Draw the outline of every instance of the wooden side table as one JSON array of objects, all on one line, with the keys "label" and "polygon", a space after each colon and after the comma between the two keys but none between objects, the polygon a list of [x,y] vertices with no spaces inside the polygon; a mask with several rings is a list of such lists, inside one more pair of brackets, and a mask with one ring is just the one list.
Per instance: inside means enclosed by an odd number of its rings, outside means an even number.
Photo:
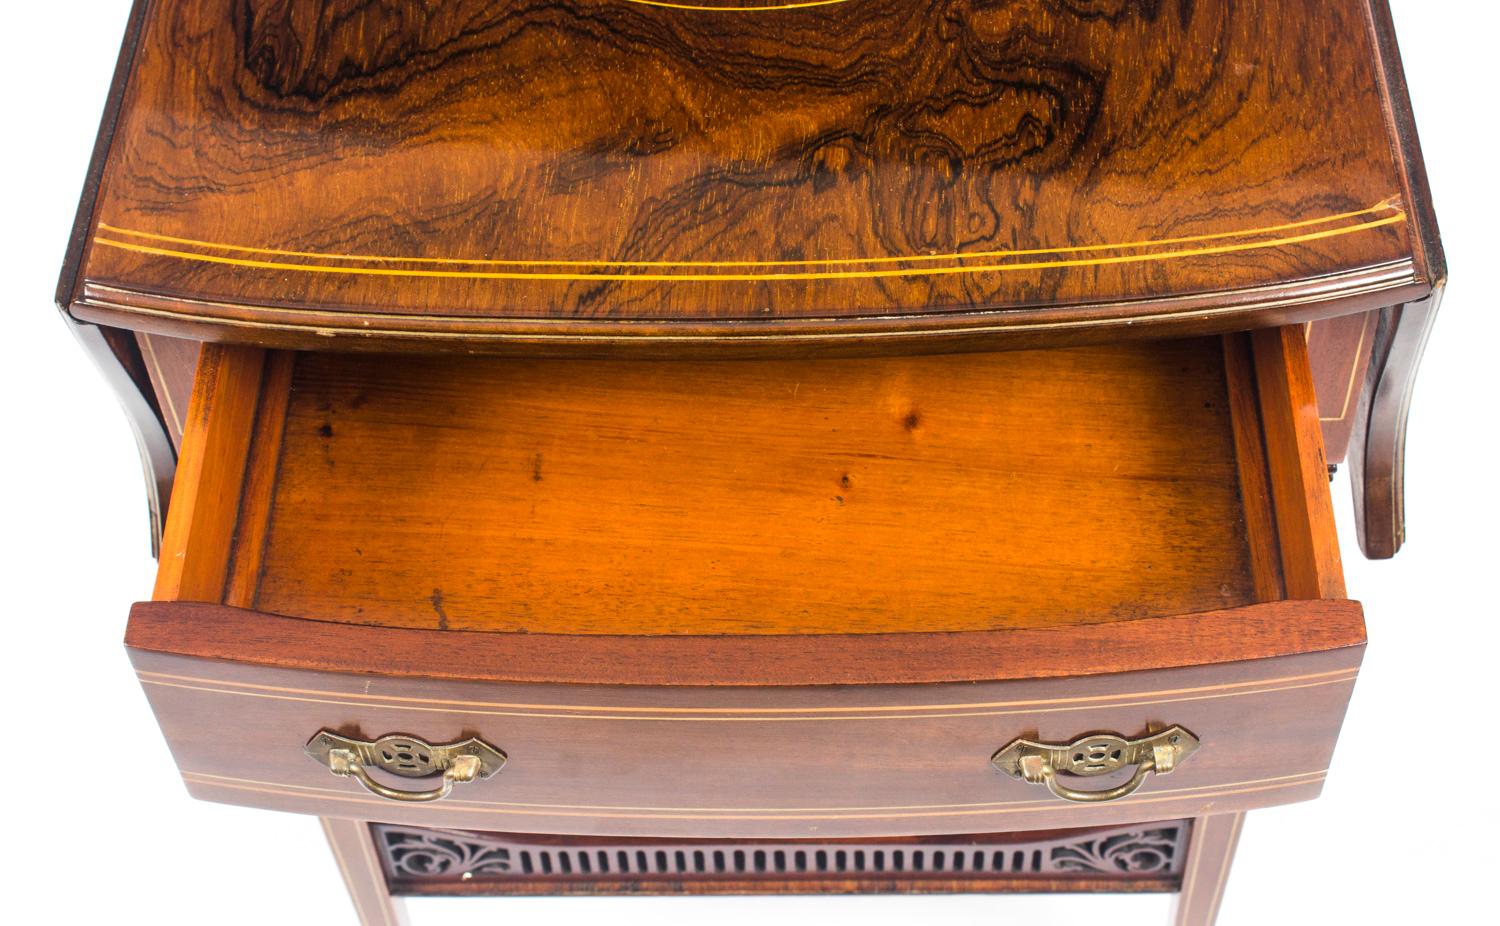
[{"label": "wooden side table", "polygon": [[1446,275],[1389,20],[1381,0],[1210,0],[1189,5],[924,2],[687,5],[629,0],[412,3],[144,0],[136,5],[58,296],[68,321],[112,375],[142,442],[161,561],[153,599],[131,609],[126,645],[191,794],[206,799],[321,816],[363,923],[398,923],[403,894],[1176,891],[1179,924],[1213,921],[1245,811],[1319,794],[1366,641],[1361,609],[1345,592],[1326,474],[1347,458],[1365,553],[1389,557],[1402,544],[1401,453],[1407,396]]}]

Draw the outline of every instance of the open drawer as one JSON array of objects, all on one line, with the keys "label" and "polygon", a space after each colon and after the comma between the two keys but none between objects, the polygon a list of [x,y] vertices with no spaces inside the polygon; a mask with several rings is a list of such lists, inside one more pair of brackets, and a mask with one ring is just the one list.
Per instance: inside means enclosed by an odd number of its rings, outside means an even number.
[{"label": "open drawer", "polygon": [[200,360],[154,600],[133,609],[126,643],[190,791],[208,799],[317,814],[508,832],[794,838],[1026,830],[1184,817],[1306,799],[1319,792],[1358,667],[1365,635],[1359,605],[1344,599],[1319,427],[1300,327],[1218,338],[956,356],[694,362],[543,360],[284,353],[208,345]]}]

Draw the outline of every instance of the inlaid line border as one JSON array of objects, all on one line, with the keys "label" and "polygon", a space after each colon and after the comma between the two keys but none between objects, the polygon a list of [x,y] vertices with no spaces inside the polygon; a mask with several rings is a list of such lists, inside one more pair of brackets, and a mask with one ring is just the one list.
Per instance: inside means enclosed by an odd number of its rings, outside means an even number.
[{"label": "inlaid line border", "polygon": [[[1098,811],[1094,805],[1065,803],[1056,800],[1038,799],[966,805],[935,805],[953,808],[932,810],[889,808],[893,812],[871,813],[848,813],[849,808],[799,808],[785,812],[757,812],[752,809],[735,809],[725,813],[679,812],[666,807],[647,812],[625,812],[628,808],[582,806],[578,809],[536,809],[471,802],[436,804],[426,809],[462,814],[566,818],[708,821],[819,821],[907,819],[988,816],[1039,811]],[[1141,805],[1185,800],[1196,800],[1287,789],[1320,784],[1328,773],[1324,770],[1208,786],[1157,791],[1137,795],[1115,802],[1114,806]],[[390,802],[339,792],[186,771],[181,774],[187,784],[304,799],[366,805],[390,809]]]},{"label": "inlaid line border", "polygon": [[184,419],[177,407],[155,349],[152,335],[143,332],[136,338],[154,376],[153,386],[159,387],[160,393],[159,400],[164,405],[170,421],[176,427],[179,440],[184,431]]},{"label": "inlaid line border", "polygon": [[[475,800],[450,797],[443,800],[441,805],[451,808],[474,807],[498,807],[534,810],[621,811],[659,813],[687,812],[709,814],[734,813],[875,812],[897,811],[978,810],[1019,806],[1058,806],[1058,799],[1046,796],[1026,799],[981,802],[823,807],[722,807],[696,806],[675,807],[653,806],[570,804]],[[1272,784],[1291,786],[1304,780],[1325,778],[1329,771],[1324,769],[1216,784],[1142,791],[1146,794],[1182,796],[1227,787]],[[266,781],[189,770],[180,772],[183,777],[247,785],[277,787],[297,792],[313,792],[309,796],[329,795],[367,797],[356,790]]]},{"label": "inlaid line border", "polygon": [[782,260],[742,260],[720,261],[665,260],[643,261],[613,260],[485,259],[354,254],[280,249],[228,244],[135,230],[100,222],[98,229],[151,241],[267,256],[381,263],[450,264],[478,266],[589,266],[644,268],[659,267],[709,267],[820,266],[915,262],[1074,253],[1160,246],[1266,235],[1336,222],[1399,209],[1393,196],[1367,208],[1285,223],[1248,229],[1118,243],[1027,249],[1009,249],[900,256]]},{"label": "inlaid line border", "polygon": [[[1051,332],[1103,327],[1112,328],[1214,320],[1319,303],[1328,299],[1320,290],[1286,298],[1263,297],[1251,302],[1215,307],[1205,305],[1203,296],[1183,294],[1156,301],[1167,309],[1101,320],[1086,317],[1037,322],[995,319],[1015,314],[1010,310],[952,311],[925,313],[898,312],[850,318],[818,315],[778,319],[771,324],[792,330],[739,331],[731,326],[744,325],[747,319],[735,317],[711,320],[717,329],[705,334],[652,330],[622,334],[627,327],[651,321],[668,330],[682,324],[655,319],[632,319],[613,323],[614,330],[577,333],[578,319],[565,317],[517,316],[488,320],[508,327],[501,330],[448,330],[444,328],[403,327],[402,323],[473,324],[474,316],[427,314],[377,316],[344,310],[312,309],[195,299],[180,302],[199,311],[152,307],[152,294],[97,282],[86,282],[84,299],[74,305],[107,317],[115,313],[159,319],[170,325],[201,323],[250,331],[304,333],[311,326],[328,336],[394,337],[414,341],[516,343],[547,342],[574,345],[615,345],[626,339],[645,344],[764,343],[793,342],[827,343],[922,338],[954,333],[972,337],[1030,332]],[[1397,259],[1325,277],[1323,281],[1353,279],[1362,281],[1339,298],[1369,297],[1413,284],[1411,259]],[[810,331],[798,326],[839,322],[844,330]],[[910,322],[921,319],[920,326],[882,329],[873,325],[890,321]],[[234,311],[276,316],[284,321],[267,321],[252,317],[235,317]],[[1273,286],[1261,285],[1249,290],[1257,295],[1272,292]],[[967,324],[953,325],[953,317],[965,319]]]},{"label": "inlaid line border", "polygon": [[[361,696],[338,692],[307,691],[303,696],[264,690],[226,688],[211,684],[187,684],[148,678],[137,673],[143,685],[241,697],[335,706],[412,712],[553,719],[719,723],[945,719],[1128,708],[1266,694],[1356,682],[1358,667],[1304,676],[1197,688],[1079,698],[942,706],[876,706],[846,709],[682,708],[600,708],[559,706],[551,710],[536,710],[547,705],[517,705],[534,709],[478,709],[470,705],[506,707],[478,702],[453,702],[392,698],[381,704],[381,696],[367,696],[369,700],[347,700]],[[1150,698],[1153,694],[1182,694],[1178,697]],[[616,713],[580,713],[587,710],[620,711]],[[1020,709],[971,709],[1012,706]],[[1302,683],[1281,685],[1281,681]]]},{"label": "inlaid line border", "polygon": [[1245,814],[1242,812],[1237,814],[1227,838],[1229,849],[1225,854],[1216,878],[1214,890],[1207,915],[1207,921],[1211,923],[1216,919],[1227,881],[1231,864],[1237,849],[1237,845],[1243,826]]},{"label": "inlaid line border", "polygon": [[[793,261],[655,261],[481,260],[457,258],[425,258],[290,251],[202,241],[128,229],[100,222],[100,231],[157,243],[144,244],[96,233],[93,240],[101,246],[149,256],[254,269],[322,274],[394,277],[514,281],[718,282],[773,282],[980,274],[1152,262],[1273,248],[1343,236],[1405,222],[1408,214],[1390,198],[1363,210],[1273,226],[1193,236],[1115,244],[1085,245],[1042,249]],[[1105,256],[939,266],[887,267],[883,265],[939,262],[990,261],[1002,258],[1141,249],[1215,241],[1227,243]],[[472,270],[304,263],[268,258],[293,257],[310,260],[462,266],[607,268],[588,272],[572,270]],[[733,269],[747,267],[838,267],[878,264],[876,269],[791,270],[754,273],[726,272],[655,272],[664,267]],[[1391,214],[1347,225],[1272,237],[1262,237],[1383,213]],[[254,258],[180,250],[167,244],[262,256]]]},{"label": "inlaid line border", "polygon": [[[320,818],[319,822],[346,887],[356,908],[361,924],[368,924],[373,921],[366,914],[367,908],[373,906],[379,910],[380,920],[387,926],[403,926],[393,921],[390,905],[378,903],[369,904],[369,897],[360,893],[340,847],[339,840],[333,829],[334,824],[328,818]],[[373,885],[386,886],[386,878],[376,854],[368,826],[362,822],[339,820],[338,825],[353,825],[359,832],[359,855],[374,878]]]},{"label": "inlaid line border", "polygon": [[[1332,417],[1320,416],[1319,422],[1330,422],[1341,421],[1347,418],[1354,395],[1356,382],[1360,373],[1365,372],[1365,366],[1359,362],[1369,330],[1371,313],[1367,312],[1362,314],[1362,324],[1359,337],[1354,350],[1355,361],[1352,365],[1346,386],[1339,415]],[[1313,322],[1307,322],[1304,326],[1305,334],[1310,337]]]}]

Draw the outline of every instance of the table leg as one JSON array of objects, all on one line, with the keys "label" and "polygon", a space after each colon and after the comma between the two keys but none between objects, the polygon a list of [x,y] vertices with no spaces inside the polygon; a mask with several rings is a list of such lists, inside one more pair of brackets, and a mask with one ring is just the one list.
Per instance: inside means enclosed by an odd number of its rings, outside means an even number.
[{"label": "table leg", "polygon": [[1416,372],[1443,293],[1440,287],[1428,299],[1385,310],[1379,323],[1366,382],[1355,417],[1355,424],[1348,453],[1359,543],[1368,559],[1391,558],[1404,542],[1404,455],[1407,419]]},{"label": "table leg", "polygon": [[1181,889],[1174,902],[1173,926],[1212,926],[1218,911],[1245,814],[1242,812],[1200,817],[1194,819],[1188,852],[1182,875]]},{"label": "table leg", "polygon": [[338,866],[355,907],[360,926],[409,926],[402,899],[390,895],[382,866],[376,853],[368,823],[363,821],[329,818],[321,818],[321,822]]}]

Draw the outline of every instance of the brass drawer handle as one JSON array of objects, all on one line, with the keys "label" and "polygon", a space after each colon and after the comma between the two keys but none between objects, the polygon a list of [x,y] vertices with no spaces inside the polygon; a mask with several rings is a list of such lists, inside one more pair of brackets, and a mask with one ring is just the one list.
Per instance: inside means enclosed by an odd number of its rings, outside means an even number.
[{"label": "brass drawer handle", "polygon": [[[391,800],[407,802],[429,802],[447,797],[455,784],[488,778],[500,770],[506,762],[506,754],[476,737],[445,744],[432,744],[420,738],[403,734],[390,734],[373,741],[355,740],[323,729],[305,745],[305,753],[340,777],[352,777],[371,793]],[[373,778],[368,769],[372,766],[401,777],[422,778],[442,774],[441,785],[430,790],[414,791],[387,786]]]},{"label": "brass drawer handle", "polygon": [[[1096,734],[1084,736],[1066,744],[1049,744],[1017,739],[996,753],[990,761],[1002,773],[1034,783],[1044,784],[1056,797],[1075,802],[1103,802],[1123,798],[1135,792],[1152,772],[1165,776],[1200,747],[1199,739],[1185,729],[1175,726],[1133,741],[1114,734]],[[1130,765],[1136,765],[1136,772],[1130,780],[1112,789],[1094,791],[1072,789],[1059,780],[1059,774],[1086,777],[1104,775]]]}]

